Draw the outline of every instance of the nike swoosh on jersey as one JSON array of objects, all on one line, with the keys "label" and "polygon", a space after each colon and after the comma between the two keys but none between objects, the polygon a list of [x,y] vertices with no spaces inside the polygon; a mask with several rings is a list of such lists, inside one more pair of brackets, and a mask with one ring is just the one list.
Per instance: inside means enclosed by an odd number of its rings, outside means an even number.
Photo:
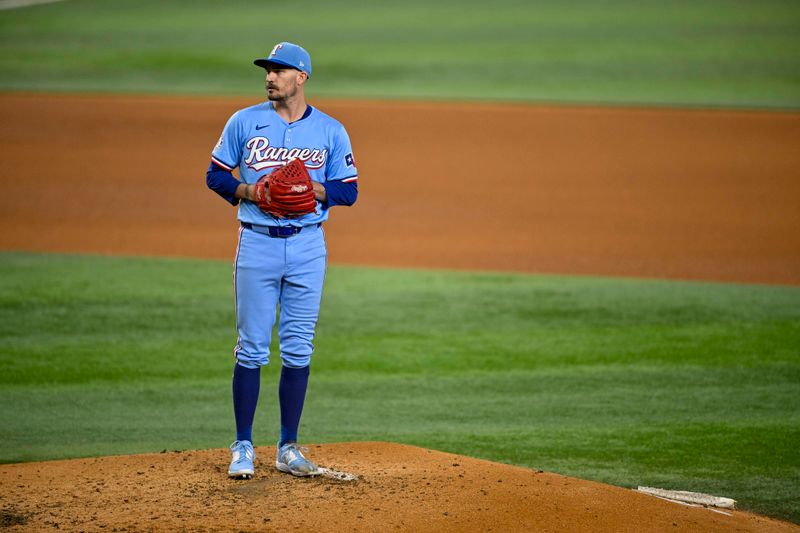
[{"label": "nike swoosh on jersey", "polygon": [[269,127],[269,125],[265,125],[261,126],[260,125],[256,125],[256,130],[260,130]]}]

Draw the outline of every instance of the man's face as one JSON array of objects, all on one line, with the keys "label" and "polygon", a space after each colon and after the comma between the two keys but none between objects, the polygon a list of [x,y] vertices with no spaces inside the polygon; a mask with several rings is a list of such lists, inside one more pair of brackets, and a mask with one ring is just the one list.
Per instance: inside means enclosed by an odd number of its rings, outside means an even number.
[{"label": "man's face", "polygon": [[302,85],[307,77],[305,73],[292,68],[269,64],[265,69],[266,73],[265,86],[269,101],[282,101],[293,97]]}]

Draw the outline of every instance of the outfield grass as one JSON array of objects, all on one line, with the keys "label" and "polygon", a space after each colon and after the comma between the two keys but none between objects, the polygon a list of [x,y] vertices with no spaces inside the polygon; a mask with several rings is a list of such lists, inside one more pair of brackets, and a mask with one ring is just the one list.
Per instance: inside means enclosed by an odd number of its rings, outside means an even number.
[{"label": "outfield grass", "polygon": [[[800,522],[800,451],[800,288],[790,287],[332,267],[329,271],[307,404],[300,436],[307,442],[384,440],[407,443],[627,486],[640,484],[713,493],[736,498],[747,509]],[[140,259],[4,253],[0,255],[0,461],[8,462],[179,449],[223,447],[234,438],[230,393],[231,351],[235,336],[230,263],[217,261]],[[255,434],[257,444],[269,444],[277,438],[276,382],[279,365],[267,368]]]},{"label": "outfield grass", "polygon": [[527,101],[800,108],[800,3],[794,0],[671,0],[658,2],[581,0],[566,2],[554,0],[439,1],[408,0],[401,3],[316,0],[287,3],[240,0],[217,2],[209,0],[70,0],[58,3],[0,12],[0,90],[260,94],[264,74],[250,63],[281,39],[300,42],[311,51],[315,70],[309,89],[311,95],[361,97],[521,100]]}]

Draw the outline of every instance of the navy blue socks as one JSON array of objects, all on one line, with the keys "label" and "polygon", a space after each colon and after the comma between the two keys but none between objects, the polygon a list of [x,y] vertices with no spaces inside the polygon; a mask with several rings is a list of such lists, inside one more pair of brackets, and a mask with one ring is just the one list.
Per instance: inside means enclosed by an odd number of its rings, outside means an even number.
[{"label": "navy blue socks", "polygon": [[299,424],[303,408],[310,371],[310,367],[294,368],[283,366],[281,372],[279,387],[279,398],[281,417],[281,433],[279,446],[289,442],[296,442]]},{"label": "navy blue socks", "polygon": [[237,440],[246,440],[252,442],[252,427],[257,404],[260,386],[260,367],[252,369],[235,364],[232,387],[234,412],[236,423]]},{"label": "navy blue socks", "polygon": [[[280,439],[280,445],[289,442],[296,442],[299,424],[304,404],[311,367],[293,368],[282,366],[278,392],[281,416]],[[234,370],[232,387],[234,412],[236,423],[236,439],[252,441],[252,427],[257,404],[260,386],[260,367],[252,369],[236,364]]]}]

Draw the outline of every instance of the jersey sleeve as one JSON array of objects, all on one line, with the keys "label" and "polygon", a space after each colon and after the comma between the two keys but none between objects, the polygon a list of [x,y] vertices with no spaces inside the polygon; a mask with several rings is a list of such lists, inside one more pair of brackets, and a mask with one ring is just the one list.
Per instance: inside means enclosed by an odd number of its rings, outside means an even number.
[{"label": "jersey sleeve", "polygon": [[240,119],[239,111],[231,116],[226,124],[220,137],[212,152],[212,161],[224,169],[230,171],[238,167],[242,154],[242,136],[243,128]]},{"label": "jersey sleeve", "polygon": [[235,197],[238,186],[242,183],[234,177],[229,170],[224,169],[212,161],[206,174],[206,180],[207,186],[218,194],[224,199],[233,205],[238,205],[240,200]]},{"label": "jersey sleeve", "polygon": [[332,146],[332,150],[329,158],[326,164],[326,181],[340,180],[344,182],[356,182],[358,174],[350,140],[345,128],[339,123],[336,128],[334,128],[331,142]]},{"label": "jersey sleeve", "polygon": [[348,182],[341,180],[331,180],[323,183],[326,193],[326,203],[331,207],[338,205],[350,206],[354,204],[358,195],[357,181]]}]

